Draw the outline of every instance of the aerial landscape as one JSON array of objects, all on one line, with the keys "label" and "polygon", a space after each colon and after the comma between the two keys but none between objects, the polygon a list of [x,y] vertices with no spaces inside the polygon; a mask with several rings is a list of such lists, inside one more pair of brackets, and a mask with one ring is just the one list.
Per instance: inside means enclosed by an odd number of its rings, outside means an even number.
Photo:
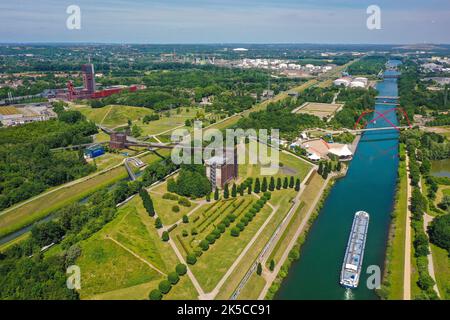
[{"label": "aerial landscape", "polygon": [[411,16],[405,18],[401,5],[382,0],[376,6],[366,1],[280,1],[147,1],[107,1],[70,4],[47,0],[39,4],[26,0],[19,3],[0,3],[0,227],[0,300],[162,300],[194,301],[199,300],[380,300],[450,300],[450,39],[448,34],[450,5],[444,1],[440,10],[418,1],[409,1]]}]

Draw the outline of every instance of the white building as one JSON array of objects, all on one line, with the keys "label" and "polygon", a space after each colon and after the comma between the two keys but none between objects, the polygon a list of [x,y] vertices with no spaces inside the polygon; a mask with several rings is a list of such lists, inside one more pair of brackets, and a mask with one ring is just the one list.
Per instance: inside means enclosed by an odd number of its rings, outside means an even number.
[{"label": "white building", "polygon": [[340,86],[345,85],[343,86],[347,87],[349,86],[351,81],[349,79],[345,78],[341,78],[334,80],[333,83],[335,86]]}]

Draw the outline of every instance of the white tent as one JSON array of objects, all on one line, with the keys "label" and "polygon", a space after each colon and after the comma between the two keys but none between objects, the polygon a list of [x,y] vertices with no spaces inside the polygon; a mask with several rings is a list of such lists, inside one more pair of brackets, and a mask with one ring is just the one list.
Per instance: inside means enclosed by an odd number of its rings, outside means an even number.
[{"label": "white tent", "polygon": [[322,158],[314,153],[312,153],[308,155],[308,158],[313,161],[318,161]]},{"label": "white tent", "polygon": [[345,145],[343,146],[338,148],[332,147],[329,149],[329,153],[331,153],[341,158],[344,157],[349,157],[353,156],[353,154],[351,150],[349,149],[347,145]]}]

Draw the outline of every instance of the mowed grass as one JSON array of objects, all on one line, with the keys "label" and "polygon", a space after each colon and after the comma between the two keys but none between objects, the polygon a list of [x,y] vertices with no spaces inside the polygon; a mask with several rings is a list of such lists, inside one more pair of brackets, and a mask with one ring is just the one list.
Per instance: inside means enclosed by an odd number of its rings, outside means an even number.
[{"label": "mowed grass", "polygon": [[[281,177],[281,178],[293,176],[302,180],[304,179],[312,167],[311,164],[294,156],[289,153],[283,152],[279,152],[279,164],[271,164],[275,170],[278,169],[276,174],[272,176],[276,178]],[[245,159],[242,159],[243,155],[238,155],[241,157],[238,161],[242,161],[245,163],[239,165],[239,177],[243,178],[250,177],[255,178],[257,177],[262,178],[262,168],[268,168],[271,166],[270,161],[270,156],[259,159],[258,164],[250,164],[249,155],[249,148],[250,147],[246,146],[246,150]],[[270,175],[266,177],[270,180]]]},{"label": "mowed grass", "polygon": [[406,171],[406,166],[404,162],[400,162],[399,171],[400,178],[397,193],[396,203],[394,211],[394,217],[391,223],[391,228],[388,242],[388,246],[386,256],[386,279],[385,283],[387,291],[387,299],[392,300],[399,300],[403,299],[404,268],[405,250],[405,245],[407,206],[407,189],[408,179]]},{"label": "mowed grass", "polygon": [[[324,186],[325,180],[321,176],[316,173],[314,173],[307,186],[301,186],[306,188],[303,193],[300,199],[301,203],[292,217],[287,227],[276,244],[271,254],[267,260],[268,264],[273,259],[276,264],[280,261],[281,257],[285,251],[290,241],[294,236],[300,225],[305,217],[307,213],[312,207],[320,189]],[[287,199],[285,199],[285,206]]]},{"label": "mowed grass", "polygon": [[237,298],[239,300],[257,300],[261,291],[262,291],[266,283],[266,280],[261,276],[256,273],[254,273],[250,278],[242,290]]},{"label": "mowed grass", "polygon": [[450,259],[448,251],[437,246],[433,244],[430,244],[433,260],[435,271],[436,280],[439,290],[442,299],[450,300]]},{"label": "mowed grass", "polygon": [[82,178],[82,182],[72,182],[61,188],[41,196],[37,196],[24,205],[18,206],[4,214],[0,215],[0,237],[4,236],[20,229],[34,222],[43,218],[53,211],[59,209],[68,204],[82,199],[95,191],[107,186],[127,177],[127,173],[124,167],[121,166],[104,173],[87,178]]},{"label": "mowed grass", "polygon": [[[163,199],[163,195],[168,192],[167,189],[167,182],[163,182],[150,190],[150,195],[153,200],[153,202],[156,214],[161,218],[163,225],[170,225],[176,222],[182,218],[186,214],[195,209],[199,205],[191,200],[191,207],[186,207],[179,204],[177,200]],[[172,211],[174,206],[178,206],[180,210],[179,212]]]},{"label": "mowed grass", "polygon": [[251,239],[259,229],[264,222],[268,217],[272,211],[270,207],[266,205],[255,217],[238,237],[232,237],[229,232],[234,225],[233,223],[212,246],[200,257],[195,265],[191,267],[191,269],[204,290],[208,292],[212,291],[244,249]]},{"label": "mowed grass", "polygon": [[[154,220],[145,213],[140,197],[135,197],[120,209],[116,218],[93,236],[81,243],[82,254],[77,261],[82,273],[82,287],[80,294],[83,299],[117,298],[126,299],[141,299],[147,297],[149,292],[157,286],[165,277],[140,260],[143,259],[164,273],[173,271],[178,261],[169,244],[161,241],[154,226]],[[116,243],[111,240],[111,238],[117,241],[138,256],[132,254]]]}]

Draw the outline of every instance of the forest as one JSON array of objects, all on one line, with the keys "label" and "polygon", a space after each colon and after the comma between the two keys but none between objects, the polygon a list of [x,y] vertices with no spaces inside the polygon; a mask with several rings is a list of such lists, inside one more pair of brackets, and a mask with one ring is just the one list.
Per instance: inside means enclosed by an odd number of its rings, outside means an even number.
[{"label": "forest", "polygon": [[95,171],[95,167],[86,163],[82,153],[71,151],[51,151],[52,148],[62,147],[92,142],[91,135],[97,132],[97,128],[93,123],[87,122],[78,111],[61,111],[58,115],[59,119],[42,122],[37,122],[15,127],[4,128],[0,129],[0,210],[27,199],[42,192],[51,187],[59,185],[84,176]]},{"label": "forest", "polygon": [[359,75],[377,75],[380,71],[384,69],[387,59],[385,56],[367,56],[349,66],[347,69],[348,73],[354,76]]}]

